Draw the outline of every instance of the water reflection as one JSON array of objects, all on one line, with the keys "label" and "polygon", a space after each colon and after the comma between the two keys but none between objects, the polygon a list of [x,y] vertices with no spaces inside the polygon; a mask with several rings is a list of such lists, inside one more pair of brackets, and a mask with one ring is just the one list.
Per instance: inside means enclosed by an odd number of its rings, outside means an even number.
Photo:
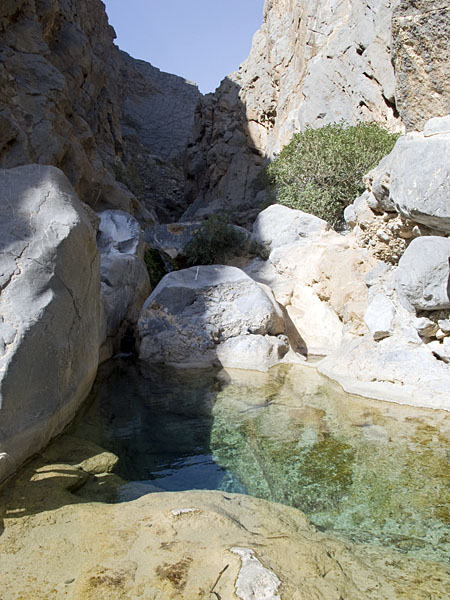
[{"label": "water reflection", "polygon": [[215,489],[245,493],[300,508],[321,529],[334,531],[356,541],[391,546],[424,558],[447,560],[450,555],[450,414],[367,400],[347,395],[309,368],[279,367],[266,374],[241,371],[180,371],[151,368],[124,361],[104,367],[91,404],[76,426],[76,435],[84,436],[120,456],[116,473],[130,482],[119,490],[118,500],[129,499],[156,490]]}]

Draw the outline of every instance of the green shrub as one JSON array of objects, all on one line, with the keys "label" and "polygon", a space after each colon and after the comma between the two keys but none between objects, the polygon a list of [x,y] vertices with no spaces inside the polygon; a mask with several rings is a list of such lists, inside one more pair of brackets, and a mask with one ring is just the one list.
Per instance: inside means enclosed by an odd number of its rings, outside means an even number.
[{"label": "green shrub", "polygon": [[190,242],[185,246],[184,251],[188,264],[193,265],[221,264],[227,262],[227,260],[235,256],[256,253],[256,250],[248,239],[244,232],[241,232],[231,225],[226,215],[222,214],[215,214],[208,217],[203,223],[201,227],[193,236]]},{"label": "green shrub", "polygon": [[319,129],[308,128],[304,132],[295,134],[290,142],[266,169],[271,182],[275,185],[275,202],[313,214],[326,220],[334,226],[342,221],[344,208],[353,202],[364,190],[362,178],[370,170],[375,167],[384,156],[391,151],[400,134],[391,134],[375,123],[367,123],[350,126],[340,123],[327,125]]},{"label": "green shrub", "polygon": [[154,289],[161,279],[171,270],[177,270],[177,266],[175,262],[166,255],[163,256],[161,252],[153,248],[148,248],[144,254],[144,259],[149,275],[152,288]]}]

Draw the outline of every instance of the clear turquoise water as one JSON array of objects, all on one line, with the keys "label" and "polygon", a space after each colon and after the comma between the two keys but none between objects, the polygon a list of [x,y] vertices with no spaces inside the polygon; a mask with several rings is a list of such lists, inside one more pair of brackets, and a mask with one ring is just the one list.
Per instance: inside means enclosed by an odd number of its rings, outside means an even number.
[{"label": "clear turquoise water", "polygon": [[117,500],[127,500],[151,491],[177,491],[193,489],[213,489],[247,494],[296,507],[305,512],[317,527],[359,542],[393,547],[421,558],[448,561],[450,550],[450,414],[367,400],[348,395],[309,368],[279,367],[266,374],[242,371],[178,371],[165,368],[149,368],[131,361],[117,360],[103,366],[89,404],[76,426],[77,433],[114,452],[120,458],[116,473],[129,482],[118,494]]}]

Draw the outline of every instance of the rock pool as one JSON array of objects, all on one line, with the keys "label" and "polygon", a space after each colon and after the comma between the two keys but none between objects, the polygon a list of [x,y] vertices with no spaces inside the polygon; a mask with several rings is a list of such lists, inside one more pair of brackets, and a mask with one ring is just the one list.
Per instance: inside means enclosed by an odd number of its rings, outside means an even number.
[{"label": "rock pool", "polygon": [[203,489],[242,493],[299,508],[321,530],[359,543],[389,547],[422,559],[447,562],[450,551],[450,414],[369,400],[349,395],[308,367],[282,366],[265,373],[234,370],[208,371],[179,371],[168,368],[150,368],[130,360],[117,359],[103,365],[88,403],[69,433],[105,448],[120,457],[113,472],[128,483],[104,487],[98,498],[110,502],[126,501],[154,491],[176,491]]}]

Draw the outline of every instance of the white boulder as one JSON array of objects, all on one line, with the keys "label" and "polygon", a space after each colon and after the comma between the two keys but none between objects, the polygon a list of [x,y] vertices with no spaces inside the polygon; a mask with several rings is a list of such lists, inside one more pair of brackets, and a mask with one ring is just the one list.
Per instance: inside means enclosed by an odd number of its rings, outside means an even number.
[{"label": "white boulder", "polygon": [[[173,363],[183,366],[204,366],[218,362],[218,346],[231,338],[250,335],[261,336],[277,336],[285,331],[283,315],[272,295],[238,268],[214,265],[194,267],[170,273],[164,277],[144,304],[138,323],[139,355],[142,360],[152,363]],[[260,361],[266,365],[267,344],[257,344],[264,356]],[[226,361],[229,353],[226,347],[222,351],[222,359]]]},{"label": "white boulder", "polygon": [[364,315],[364,320],[374,340],[379,340],[392,335],[394,328],[394,322],[396,313],[395,308],[391,300],[381,293],[378,293],[370,303]]},{"label": "white boulder", "polygon": [[450,308],[450,239],[434,236],[427,236],[414,239],[408,247],[399,262],[396,278],[396,287],[399,298],[403,306],[411,311],[430,310],[437,310]]},{"label": "white boulder", "polygon": [[98,363],[100,319],[100,281],[99,260],[94,231],[87,214],[64,174],[56,168],[38,165],[27,166],[0,171],[0,235],[2,251],[0,257],[0,481],[7,476],[28,457],[42,448],[67,425],[88,393],[95,377]]},{"label": "white boulder", "polygon": [[316,237],[330,228],[327,222],[313,215],[278,204],[273,204],[259,214],[254,223],[253,227],[252,240],[259,244],[269,251],[285,245]]},{"label": "white boulder", "polygon": [[423,133],[412,133],[402,137],[397,141],[392,154],[390,185],[390,200],[402,216],[416,222],[446,233],[450,233],[450,160],[450,114],[449,116],[431,119],[425,126]]}]

